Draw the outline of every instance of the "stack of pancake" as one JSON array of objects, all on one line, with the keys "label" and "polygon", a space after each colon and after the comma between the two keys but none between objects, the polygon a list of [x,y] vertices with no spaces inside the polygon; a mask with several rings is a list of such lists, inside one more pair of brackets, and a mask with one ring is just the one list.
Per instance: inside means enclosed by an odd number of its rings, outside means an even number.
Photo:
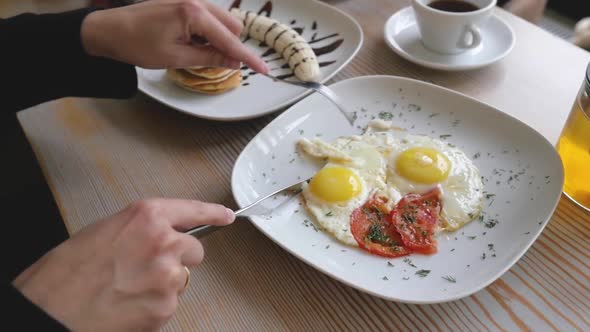
[{"label": "stack of pancake", "polygon": [[169,79],[179,86],[190,91],[208,94],[220,94],[235,88],[239,86],[241,82],[241,72],[242,71],[218,67],[189,67],[191,68],[179,69],[170,69],[166,72]]}]

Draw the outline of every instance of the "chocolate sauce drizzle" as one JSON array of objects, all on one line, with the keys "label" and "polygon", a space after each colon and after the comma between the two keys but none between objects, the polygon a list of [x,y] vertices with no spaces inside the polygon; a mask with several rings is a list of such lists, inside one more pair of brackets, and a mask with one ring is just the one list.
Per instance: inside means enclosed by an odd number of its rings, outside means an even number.
[{"label": "chocolate sauce drizzle", "polygon": [[273,9],[273,5],[271,1],[267,1],[264,6],[258,11],[258,15],[262,15],[262,13],[265,13],[265,16],[270,17],[271,14]]},{"label": "chocolate sauce drizzle", "polygon": [[230,7],[230,10],[234,8],[240,8],[241,4],[241,0],[235,0]]},{"label": "chocolate sauce drizzle", "polygon": [[311,39],[311,40],[307,43],[312,44],[323,41],[324,40],[332,38],[339,36],[339,35],[340,34],[336,33],[319,38],[317,38],[317,33],[314,33],[314,34]]},{"label": "chocolate sauce drizzle", "polygon": [[339,39],[325,46],[316,48],[312,48],[312,49],[316,55],[318,57],[322,55],[330,53],[340,47],[344,40],[343,39]]},{"label": "chocolate sauce drizzle", "polygon": [[[289,69],[289,60],[303,48],[293,47],[297,42],[293,42],[286,47],[283,52],[285,52],[292,47],[291,53],[289,53],[289,56],[285,62],[283,57],[274,57],[267,59],[270,56],[277,53],[274,49],[274,45],[278,40],[287,30],[283,31],[276,36],[272,42],[272,48],[265,42],[269,33],[280,24],[273,24],[264,34],[264,41],[259,43],[259,47],[269,47],[261,56],[266,63],[270,63],[283,60],[285,63],[277,67],[271,68],[271,71]],[[324,56],[333,52],[341,46],[345,39],[338,39],[325,46],[321,46],[316,48],[312,48],[317,58]],[[339,32],[323,36],[318,36],[318,23],[314,20],[310,29],[314,32],[307,44],[314,44],[340,36]],[[248,78],[258,74],[252,71],[246,66],[241,67],[243,79],[242,86],[247,86],[251,84],[247,82]],[[257,12],[259,16],[263,14],[268,17],[271,17],[273,9],[272,1],[267,1],[261,9]],[[299,65],[308,61],[308,58],[304,58],[301,62],[295,65],[291,72],[276,76],[281,79],[291,78],[295,76],[293,72]],[[337,62],[334,60],[332,61],[324,61],[318,63],[320,68],[327,67]],[[244,25],[247,30],[251,29],[255,19],[251,21],[249,26],[245,26],[248,16],[254,14],[254,12],[247,12]],[[305,28],[304,26],[292,27],[298,34],[303,35]],[[229,8],[240,8],[242,0],[235,0]],[[296,25],[298,20],[294,19],[290,21],[290,25]],[[244,42],[250,40],[247,36]]]}]

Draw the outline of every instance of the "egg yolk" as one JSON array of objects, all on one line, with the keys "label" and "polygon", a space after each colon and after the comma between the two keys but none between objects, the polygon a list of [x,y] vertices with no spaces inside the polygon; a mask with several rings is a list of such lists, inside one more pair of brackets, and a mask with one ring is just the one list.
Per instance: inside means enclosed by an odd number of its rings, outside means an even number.
[{"label": "egg yolk", "polygon": [[420,147],[415,148],[411,148],[402,152],[398,157],[395,165],[397,173],[407,179],[414,182],[424,184],[431,184],[438,183],[446,179],[449,175],[451,164],[448,158],[440,152],[432,148]]},{"label": "egg yolk", "polygon": [[341,202],[350,200],[360,194],[362,187],[359,177],[349,169],[341,167],[328,167],[321,170],[314,176],[310,182],[310,190],[315,196],[327,202]]}]

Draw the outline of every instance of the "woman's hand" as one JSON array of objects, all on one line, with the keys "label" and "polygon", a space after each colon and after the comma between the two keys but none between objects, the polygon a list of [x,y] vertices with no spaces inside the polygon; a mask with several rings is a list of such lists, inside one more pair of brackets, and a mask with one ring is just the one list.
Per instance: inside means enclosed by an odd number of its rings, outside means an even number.
[{"label": "woman's hand", "polygon": [[[254,70],[266,73],[268,69],[263,61],[244,46],[238,37],[242,29],[242,23],[237,20],[227,11],[203,0],[150,0],[139,4],[112,9],[95,11],[87,16],[83,23],[81,34],[83,45],[90,55],[107,57],[146,68],[160,69],[165,68],[179,68],[199,65],[238,68],[241,61]],[[190,41],[195,35],[208,40],[209,46],[196,45]]]},{"label": "woman's hand", "polygon": [[175,313],[179,294],[183,289],[187,276],[184,266],[196,266],[203,260],[203,248],[200,242],[191,236],[179,232],[202,224],[227,225],[234,220],[233,212],[220,205],[184,200],[153,199],[135,203],[115,215],[91,225],[51,251],[22,273],[13,283],[24,295],[71,330],[78,331],[156,331]]}]

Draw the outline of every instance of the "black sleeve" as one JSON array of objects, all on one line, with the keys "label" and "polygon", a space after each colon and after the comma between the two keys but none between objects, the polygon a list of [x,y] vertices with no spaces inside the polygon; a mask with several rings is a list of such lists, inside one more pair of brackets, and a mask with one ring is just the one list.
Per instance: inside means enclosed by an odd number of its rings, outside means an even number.
[{"label": "black sleeve", "polygon": [[[0,293],[2,296],[3,307],[8,308],[8,312],[3,315],[2,324],[6,327],[8,331],[33,331],[56,332],[65,332],[69,331],[68,329],[31,302],[16,289],[11,285],[6,285],[2,284],[0,287]],[[26,312],[26,316],[21,315]]]},{"label": "black sleeve", "polygon": [[129,98],[137,91],[137,78],[134,66],[108,59],[87,55],[83,47],[80,34],[82,21],[93,9],[82,9],[58,14],[23,14],[7,19],[0,19],[0,62],[2,66],[0,77],[1,96],[0,105],[0,112],[13,112],[48,101],[64,97]]}]

